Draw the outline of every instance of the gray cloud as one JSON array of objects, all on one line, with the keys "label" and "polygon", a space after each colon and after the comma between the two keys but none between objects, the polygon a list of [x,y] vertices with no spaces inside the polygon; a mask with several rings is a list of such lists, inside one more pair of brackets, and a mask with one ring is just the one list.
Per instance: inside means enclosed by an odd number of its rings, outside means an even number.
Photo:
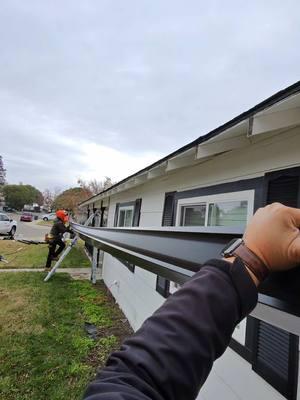
[{"label": "gray cloud", "polygon": [[[2,0],[1,4],[0,25],[0,107],[0,130],[1,138],[0,153],[4,156],[10,181],[24,181],[35,184],[42,188],[49,186],[64,186],[76,183],[76,178],[92,169],[83,153],[84,144],[93,143],[114,149],[133,158],[145,156],[145,162],[156,156],[162,156],[224,122],[268,96],[299,79],[298,67],[300,56],[296,50],[300,39],[299,20],[300,3],[296,1],[255,1],[246,3],[237,1],[212,1],[208,4],[194,0],[185,2],[166,0],[162,2],[145,0],[87,1],[33,1]],[[119,179],[129,173],[121,165]]]}]

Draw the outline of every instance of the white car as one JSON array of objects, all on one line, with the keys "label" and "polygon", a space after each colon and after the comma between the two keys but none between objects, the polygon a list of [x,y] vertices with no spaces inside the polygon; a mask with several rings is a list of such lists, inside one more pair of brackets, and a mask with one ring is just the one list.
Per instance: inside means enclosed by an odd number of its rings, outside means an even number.
[{"label": "white car", "polygon": [[47,213],[49,214],[44,214],[42,217],[42,218],[44,221],[53,220],[56,218],[56,214],[54,213]]},{"label": "white car", "polygon": [[15,233],[17,228],[17,222],[14,220],[9,218],[6,214],[0,213],[0,234],[9,235],[14,236]]}]

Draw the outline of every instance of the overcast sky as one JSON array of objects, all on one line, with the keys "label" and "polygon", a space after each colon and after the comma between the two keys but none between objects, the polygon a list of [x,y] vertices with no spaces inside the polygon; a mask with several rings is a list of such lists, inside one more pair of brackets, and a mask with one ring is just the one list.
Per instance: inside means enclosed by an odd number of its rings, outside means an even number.
[{"label": "overcast sky", "polygon": [[89,179],[110,176],[114,181],[123,178],[223,123],[281,89],[299,80],[300,2],[285,0],[221,1],[177,0],[25,0],[0,0],[0,151],[7,169],[7,178],[10,183],[22,182],[35,185],[40,189],[59,187],[64,188],[75,185],[78,178]]}]

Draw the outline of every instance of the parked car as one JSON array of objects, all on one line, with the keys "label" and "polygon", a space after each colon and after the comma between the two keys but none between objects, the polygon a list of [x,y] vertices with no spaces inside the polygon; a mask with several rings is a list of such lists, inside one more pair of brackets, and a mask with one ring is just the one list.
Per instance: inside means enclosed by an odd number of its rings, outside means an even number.
[{"label": "parked car", "polygon": [[20,221],[28,222],[32,222],[34,218],[33,214],[30,212],[23,212],[20,218]]},{"label": "parked car", "polygon": [[44,221],[53,220],[56,218],[56,214],[54,213],[46,213],[48,214],[44,214],[42,217],[42,218]]},{"label": "parked car", "polygon": [[17,222],[14,220],[9,218],[6,214],[0,213],[0,234],[2,234],[14,236],[15,233],[17,228]]},{"label": "parked car", "polygon": [[3,211],[8,212],[14,212],[15,214],[16,210],[15,209],[7,206],[4,206],[3,209]]}]

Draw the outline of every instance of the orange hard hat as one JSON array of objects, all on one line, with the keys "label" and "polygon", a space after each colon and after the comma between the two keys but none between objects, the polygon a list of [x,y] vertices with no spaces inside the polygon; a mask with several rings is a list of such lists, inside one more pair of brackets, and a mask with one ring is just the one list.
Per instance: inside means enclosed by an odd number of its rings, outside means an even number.
[{"label": "orange hard hat", "polygon": [[58,218],[65,223],[66,222],[68,221],[68,213],[64,210],[57,210],[56,213],[57,218]]}]

